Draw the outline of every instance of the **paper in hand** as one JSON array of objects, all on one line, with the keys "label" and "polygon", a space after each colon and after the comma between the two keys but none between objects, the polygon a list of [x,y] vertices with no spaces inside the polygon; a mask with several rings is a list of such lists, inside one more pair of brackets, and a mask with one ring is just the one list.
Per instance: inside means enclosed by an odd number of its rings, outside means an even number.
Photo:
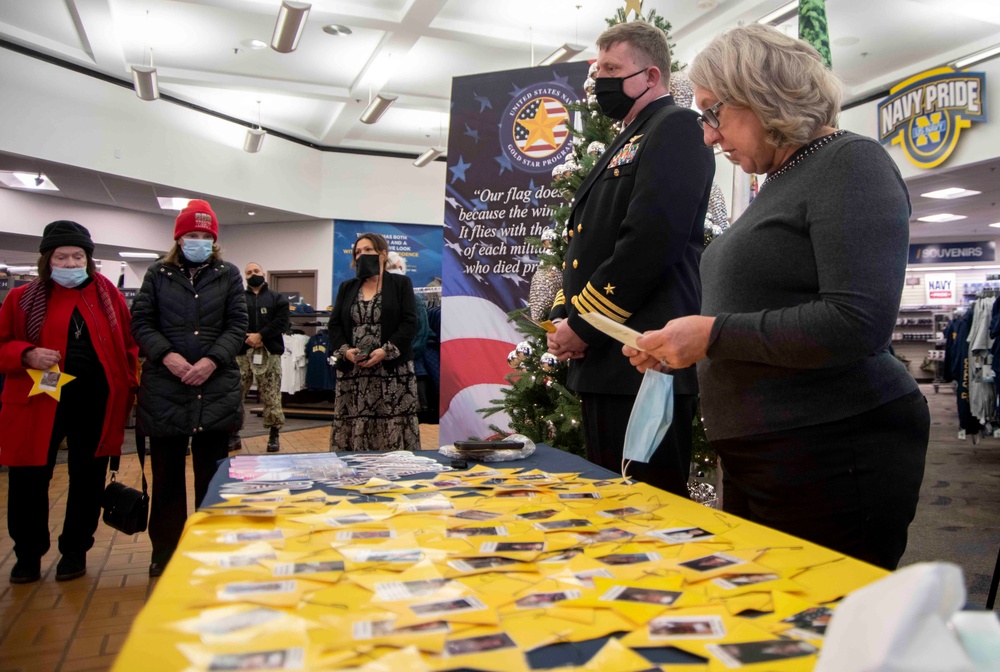
[{"label": "paper in hand", "polygon": [[618,323],[600,313],[595,312],[579,313],[582,319],[595,328],[618,341],[637,350],[643,350],[637,346],[637,338],[641,333],[624,325]]}]

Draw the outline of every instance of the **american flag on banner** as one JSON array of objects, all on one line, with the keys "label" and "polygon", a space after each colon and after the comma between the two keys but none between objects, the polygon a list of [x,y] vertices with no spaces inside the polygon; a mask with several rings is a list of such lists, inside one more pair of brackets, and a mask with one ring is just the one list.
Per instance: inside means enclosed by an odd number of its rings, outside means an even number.
[{"label": "american flag on banner", "polygon": [[521,111],[514,127],[514,137],[517,147],[524,153],[534,158],[540,158],[550,155],[561,147],[568,133],[566,122],[569,116],[567,110],[561,102],[551,97],[536,98]]}]

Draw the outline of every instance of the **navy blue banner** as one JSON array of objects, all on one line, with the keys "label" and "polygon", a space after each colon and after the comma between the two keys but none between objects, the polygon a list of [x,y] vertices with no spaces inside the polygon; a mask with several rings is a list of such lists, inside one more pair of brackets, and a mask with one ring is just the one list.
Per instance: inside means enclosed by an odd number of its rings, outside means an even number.
[{"label": "navy blue banner", "polygon": [[374,222],[347,220],[336,220],[334,224],[333,289],[332,296],[336,297],[338,288],[342,282],[356,276],[351,264],[351,250],[359,234],[367,232],[379,234],[386,238],[390,250],[398,253],[406,261],[406,274],[411,280],[415,289],[441,284],[442,264],[443,229],[439,226]]},{"label": "navy blue banner", "polygon": [[984,262],[996,261],[995,243],[987,241],[975,241],[973,242],[935,243],[927,244],[910,244],[908,264],[930,264]]},{"label": "navy blue banner", "polygon": [[454,78],[453,82],[445,198],[445,236],[442,322],[441,417],[440,441],[445,444],[472,436],[484,437],[490,433],[489,424],[503,428],[507,421],[500,413],[485,420],[475,411],[499,396],[509,369],[506,356],[522,338],[506,319],[507,312],[527,306],[530,282],[538,266],[538,249],[525,242],[528,237],[540,238],[543,230],[552,224],[551,206],[565,202],[561,192],[551,189],[552,170],[573,154],[569,126],[580,127],[580,119],[573,118],[568,106],[586,97],[583,88],[590,64],[585,61]]}]

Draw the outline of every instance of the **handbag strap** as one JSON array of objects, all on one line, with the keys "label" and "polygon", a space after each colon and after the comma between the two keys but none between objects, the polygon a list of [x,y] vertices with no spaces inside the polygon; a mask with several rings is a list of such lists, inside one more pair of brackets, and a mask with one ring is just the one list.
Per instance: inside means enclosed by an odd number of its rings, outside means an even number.
[{"label": "handbag strap", "polygon": [[144,469],[145,455],[146,451],[147,437],[136,428],[135,434],[137,454],[139,459],[141,476],[142,489],[143,495],[147,495],[147,482]]},{"label": "handbag strap", "polygon": [[[144,470],[144,466],[146,449],[146,437],[136,428],[135,435],[136,450],[140,465],[142,492],[146,496],[148,488]],[[109,462],[109,468],[112,473],[111,477],[113,481],[116,480],[115,474],[120,470],[120,456],[111,456]]]}]

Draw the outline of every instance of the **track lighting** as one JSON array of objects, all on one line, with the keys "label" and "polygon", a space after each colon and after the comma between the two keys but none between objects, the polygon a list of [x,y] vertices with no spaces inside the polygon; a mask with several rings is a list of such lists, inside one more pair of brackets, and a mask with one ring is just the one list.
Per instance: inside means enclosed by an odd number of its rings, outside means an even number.
[{"label": "track lighting", "polygon": [[389,96],[381,94],[377,94],[371,101],[360,117],[360,121],[367,124],[372,124],[376,123],[394,101],[397,100],[397,96]]},{"label": "track lighting", "polygon": [[305,26],[308,15],[312,4],[301,2],[294,2],[290,0],[283,0],[277,19],[270,45],[275,51],[282,53],[289,53],[295,50]]}]

